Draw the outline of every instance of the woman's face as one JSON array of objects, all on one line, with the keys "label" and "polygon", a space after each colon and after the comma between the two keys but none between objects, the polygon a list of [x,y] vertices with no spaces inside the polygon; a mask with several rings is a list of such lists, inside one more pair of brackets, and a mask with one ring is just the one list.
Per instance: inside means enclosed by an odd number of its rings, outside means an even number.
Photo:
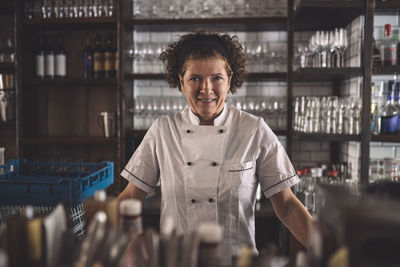
[{"label": "woman's face", "polygon": [[185,68],[184,75],[180,77],[181,90],[184,93],[193,113],[194,113],[200,118],[200,124],[213,124],[213,121],[223,109],[224,105],[230,86],[231,77],[228,75],[226,63],[223,59],[216,57],[210,57],[212,58],[198,59],[189,58],[185,63],[184,68]]}]

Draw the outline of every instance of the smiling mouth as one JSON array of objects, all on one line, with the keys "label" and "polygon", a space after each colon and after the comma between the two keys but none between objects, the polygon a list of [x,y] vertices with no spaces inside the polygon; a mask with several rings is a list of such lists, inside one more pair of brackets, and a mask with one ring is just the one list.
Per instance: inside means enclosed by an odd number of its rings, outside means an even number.
[{"label": "smiling mouth", "polygon": [[214,101],[217,99],[198,99],[198,101],[205,102],[205,103],[209,103]]}]

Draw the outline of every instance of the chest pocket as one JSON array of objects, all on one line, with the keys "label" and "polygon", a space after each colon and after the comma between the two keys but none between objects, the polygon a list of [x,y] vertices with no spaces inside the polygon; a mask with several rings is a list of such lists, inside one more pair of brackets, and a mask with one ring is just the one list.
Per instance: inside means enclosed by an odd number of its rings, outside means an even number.
[{"label": "chest pocket", "polygon": [[225,170],[233,188],[242,187],[252,187],[256,185],[257,184],[256,171],[256,162],[254,161],[247,161],[249,162],[236,163],[228,165],[227,165]]}]

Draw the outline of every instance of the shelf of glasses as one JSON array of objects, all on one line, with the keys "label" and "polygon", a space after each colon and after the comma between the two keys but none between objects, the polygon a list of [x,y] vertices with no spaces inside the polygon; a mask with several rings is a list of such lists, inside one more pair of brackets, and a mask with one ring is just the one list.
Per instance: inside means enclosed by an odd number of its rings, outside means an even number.
[{"label": "shelf of glasses", "polygon": [[380,67],[373,67],[372,73],[374,74],[372,75],[386,75],[399,74],[400,72],[400,66],[382,66]]},{"label": "shelf of glasses", "polygon": [[0,72],[13,72],[15,69],[15,64],[12,62],[2,62],[4,63],[0,63]]},{"label": "shelf of glasses", "polygon": [[43,79],[37,78],[31,78],[24,80],[23,83],[26,86],[116,86],[118,81],[114,78],[87,79],[85,78],[57,78],[51,79],[47,78]]},{"label": "shelf of glasses", "polygon": [[[264,81],[262,80],[269,81],[286,81],[287,75],[285,72],[278,72],[274,73],[249,73],[248,78],[249,81]],[[129,74],[125,74],[125,79],[130,80],[161,80],[165,79],[165,75],[161,73],[135,73],[131,74],[127,73]]]},{"label": "shelf of glasses", "polygon": [[186,31],[200,27],[213,28],[222,28],[226,30],[250,30],[254,31],[261,30],[286,30],[287,21],[287,17],[233,17],[229,18],[198,18],[190,19],[192,18],[172,19],[140,19],[132,18],[126,20],[126,26],[134,26],[138,30],[144,30],[148,31],[152,30],[163,31]]},{"label": "shelf of glasses", "polygon": [[396,0],[388,0],[384,2],[380,1],[376,1],[375,13],[379,15],[398,15],[398,12],[400,12],[400,1]]},{"label": "shelf of glasses", "polygon": [[117,26],[117,18],[113,17],[107,17],[103,18],[55,18],[43,19],[39,18],[29,19],[22,19],[22,25],[29,27],[36,27],[41,29],[44,28],[51,28],[56,27],[57,29],[61,28],[70,29],[95,28],[102,28],[106,27],[108,28]]},{"label": "shelf of glasses", "polygon": [[392,135],[371,135],[371,141],[380,142],[387,142],[400,143],[400,136]]},{"label": "shelf of glasses", "polygon": [[100,137],[93,137],[86,136],[82,137],[27,137],[23,138],[23,144],[32,145],[88,145],[98,145],[105,144],[103,145],[113,144],[117,144],[117,138],[115,137],[108,138]]},{"label": "shelf of glasses", "polygon": [[292,136],[294,139],[312,141],[336,141],[340,142],[353,141],[360,141],[361,139],[361,135],[357,135],[337,134],[325,134],[319,133],[321,134],[313,133],[309,133],[311,134],[299,132],[294,132],[293,131]]},{"label": "shelf of glasses", "polygon": [[350,1],[336,0],[328,1],[306,0],[301,0],[299,4],[294,9],[295,30],[331,30],[338,27],[343,27],[347,25],[358,16],[362,15],[363,11],[363,1],[357,0]]},{"label": "shelf of glasses", "polygon": [[295,71],[293,75],[295,81],[327,81],[343,79],[355,77],[362,76],[362,68],[346,67],[344,68],[300,68]]}]

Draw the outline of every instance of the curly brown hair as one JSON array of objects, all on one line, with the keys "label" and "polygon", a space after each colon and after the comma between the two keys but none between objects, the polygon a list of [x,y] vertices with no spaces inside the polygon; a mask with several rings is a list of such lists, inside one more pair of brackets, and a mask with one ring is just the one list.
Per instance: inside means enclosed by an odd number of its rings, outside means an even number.
[{"label": "curly brown hair", "polygon": [[[235,93],[237,88],[241,86],[247,77],[246,66],[247,68],[247,60],[242,45],[240,44],[236,35],[232,36],[228,34],[209,31],[199,31],[181,36],[179,40],[170,44],[167,49],[160,54],[159,58],[164,64],[165,72],[167,81],[170,87],[174,88],[178,87],[181,92],[179,75],[184,75],[184,64],[186,60],[192,57],[197,59],[215,57],[221,57],[227,61],[227,73],[231,76],[230,93]],[[196,45],[197,41],[211,40],[216,44],[214,49],[213,45],[208,46]],[[222,47],[222,49],[218,49],[218,47]]]}]

